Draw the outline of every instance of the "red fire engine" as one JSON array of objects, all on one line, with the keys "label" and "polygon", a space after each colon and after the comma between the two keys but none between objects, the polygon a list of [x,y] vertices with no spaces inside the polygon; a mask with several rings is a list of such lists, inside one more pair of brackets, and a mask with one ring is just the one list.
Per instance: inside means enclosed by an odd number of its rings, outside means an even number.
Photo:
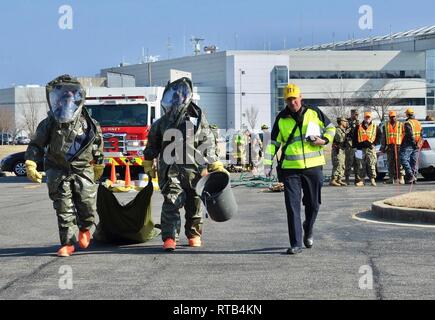
[{"label": "red fire engine", "polygon": [[104,140],[104,152],[106,167],[106,175],[112,163],[116,166],[116,171],[121,177],[124,175],[126,163],[129,162],[132,176],[137,176],[142,171],[143,153],[147,142],[149,130],[153,121],[160,117],[160,103],[164,88],[162,87],[107,88],[101,87],[87,88],[86,107],[92,118],[98,121],[102,128]]}]

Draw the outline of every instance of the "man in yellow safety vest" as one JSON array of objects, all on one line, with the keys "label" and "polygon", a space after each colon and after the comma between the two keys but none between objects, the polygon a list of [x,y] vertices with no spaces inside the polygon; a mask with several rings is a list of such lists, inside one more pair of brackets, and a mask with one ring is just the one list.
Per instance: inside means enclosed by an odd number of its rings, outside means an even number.
[{"label": "man in yellow safety vest", "polygon": [[[323,151],[323,146],[333,141],[336,129],[329,119],[317,108],[303,106],[300,88],[292,83],[285,88],[284,96],[287,106],[276,118],[271,135],[270,141],[266,149],[264,163],[266,176],[271,176],[273,159],[279,149],[282,148],[281,157],[278,165],[281,172],[281,177],[284,184],[285,198],[287,212],[288,228],[291,247],[287,250],[287,254],[297,254],[302,252],[302,239],[306,248],[311,248],[313,244],[313,227],[321,204],[321,189],[323,182],[323,173],[322,168],[325,163],[325,159]],[[302,190],[303,192],[303,203],[305,207],[305,222],[301,225],[301,210]]]}]

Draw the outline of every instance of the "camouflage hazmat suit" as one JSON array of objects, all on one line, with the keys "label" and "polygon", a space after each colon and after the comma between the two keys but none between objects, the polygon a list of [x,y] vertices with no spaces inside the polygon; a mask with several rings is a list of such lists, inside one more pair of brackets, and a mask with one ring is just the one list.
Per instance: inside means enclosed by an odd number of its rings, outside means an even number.
[{"label": "camouflage hazmat suit", "polygon": [[[82,104],[76,112],[72,121],[67,123],[59,123],[53,111],[49,111],[48,116],[39,124],[35,134],[27,149],[25,159],[37,162],[44,157],[44,166],[47,178],[47,184],[50,198],[53,202],[53,206],[57,214],[60,241],[62,245],[72,245],[76,243],[78,231],[88,231],[94,223],[94,217],[96,210],[97,185],[94,181],[94,174],[93,165],[103,163],[103,141],[101,129],[96,121],[91,118]],[[76,81],[68,76],[61,76],[47,86],[55,86],[59,84],[72,83],[80,85]]]},{"label": "camouflage hazmat suit", "polygon": [[[162,238],[164,242],[167,238],[177,239],[180,228],[180,209],[184,207],[185,211],[185,233],[188,239],[201,236],[203,220],[201,209],[201,200],[194,190],[201,177],[201,173],[210,164],[218,161],[218,157],[216,145],[216,138],[202,110],[191,101],[187,102],[174,112],[166,111],[164,115],[153,124],[149,133],[147,146],[144,152],[144,158],[149,161],[158,158],[158,170],[159,184],[164,200],[162,207],[161,218]],[[192,88],[191,82],[185,77],[173,83],[175,85],[184,81]]]}]

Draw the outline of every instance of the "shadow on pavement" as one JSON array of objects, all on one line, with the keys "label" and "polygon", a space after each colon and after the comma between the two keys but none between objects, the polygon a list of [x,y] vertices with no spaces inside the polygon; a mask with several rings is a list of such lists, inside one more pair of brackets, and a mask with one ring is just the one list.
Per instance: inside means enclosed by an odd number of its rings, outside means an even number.
[{"label": "shadow on pavement", "polygon": [[[152,255],[183,254],[193,255],[200,254],[206,254],[229,255],[233,254],[240,255],[248,254],[273,255],[282,255],[287,248],[287,247],[264,248],[240,250],[208,250],[206,248],[190,248],[186,245],[177,246],[177,250],[171,253],[164,252],[160,245],[146,245],[116,246],[94,242],[88,250],[80,250],[76,245],[76,251],[73,256],[93,255],[116,254]],[[56,253],[59,248],[59,245],[52,245],[54,246],[37,247],[0,248],[0,258],[11,257],[30,257],[47,256],[56,257]]]},{"label": "shadow on pavement", "polygon": [[[10,184],[15,183],[31,184],[32,182],[27,179],[29,178],[25,177],[10,176],[6,176],[4,177],[0,177],[0,184],[4,183],[8,183]],[[43,182],[44,184],[44,181]]]},{"label": "shadow on pavement", "polygon": [[0,258],[9,257],[26,257],[49,256],[55,256],[55,254],[59,248],[59,246],[55,245],[57,246],[52,245],[54,246],[40,247],[28,247],[6,248],[0,248]]}]

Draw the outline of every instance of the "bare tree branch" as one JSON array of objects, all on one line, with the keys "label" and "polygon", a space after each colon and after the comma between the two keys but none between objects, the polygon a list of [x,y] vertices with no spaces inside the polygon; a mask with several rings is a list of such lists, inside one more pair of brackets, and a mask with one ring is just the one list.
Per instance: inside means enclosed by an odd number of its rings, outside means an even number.
[{"label": "bare tree branch", "polygon": [[349,95],[346,85],[342,85],[341,89],[338,93],[334,91],[330,88],[326,89],[327,94],[328,98],[326,99],[326,103],[328,107],[324,111],[329,118],[334,119],[341,117],[348,117],[348,109],[350,108],[355,109],[359,109],[360,105],[357,99],[355,99],[353,95]]},{"label": "bare tree branch", "polygon": [[30,136],[33,136],[36,131],[37,127],[39,123],[40,105],[40,100],[35,94],[35,92],[28,88],[25,93],[25,97],[27,101],[23,107],[23,122],[24,122],[22,127],[28,132]]},{"label": "bare tree branch", "polygon": [[13,129],[14,126],[13,111],[11,108],[1,108],[0,111],[0,131],[10,133]]},{"label": "bare tree branch", "polygon": [[252,129],[254,130],[256,125],[258,115],[259,111],[257,107],[251,106],[246,112],[247,120]]},{"label": "bare tree branch", "polygon": [[399,89],[398,84],[387,82],[378,90],[374,90],[372,85],[368,91],[367,89],[368,94],[366,95],[364,100],[366,101],[365,108],[375,113],[382,122],[386,118],[389,111],[393,106],[398,104],[402,95],[403,97],[403,91]]}]

